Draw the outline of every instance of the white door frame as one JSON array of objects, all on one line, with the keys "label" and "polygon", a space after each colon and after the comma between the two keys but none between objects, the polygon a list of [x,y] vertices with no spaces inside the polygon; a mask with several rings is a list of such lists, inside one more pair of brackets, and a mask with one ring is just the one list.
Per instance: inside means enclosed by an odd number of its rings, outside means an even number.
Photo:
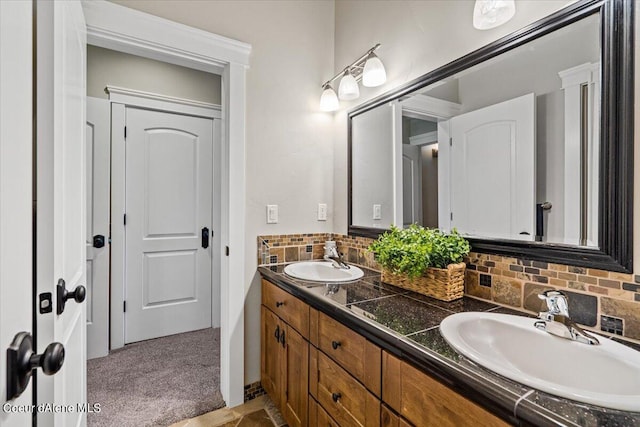
[{"label": "white door frame", "polygon": [[232,407],[242,404],[244,399],[244,318],[245,284],[244,260],[245,250],[245,142],[246,74],[251,46],[246,44],[105,1],[83,1],[83,5],[87,27],[87,39],[89,44],[217,74],[222,75],[222,151],[223,167],[221,178],[222,213],[219,238],[223,246],[230,247],[229,256],[221,256],[221,391],[227,406]]},{"label": "white door frame", "polygon": [[[111,116],[111,173],[112,177],[111,192],[111,209],[114,213],[125,212],[126,179],[125,166],[125,139],[122,130],[125,125],[126,106],[213,119],[213,178],[213,196],[212,222],[214,234],[212,240],[212,327],[220,327],[220,320],[215,309],[220,307],[220,298],[214,283],[221,284],[220,270],[221,242],[218,238],[221,229],[220,220],[221,205],[220,184],[220,171],[222,167],[220,136],[221,109],[219,105],[112,86],[107,86],[105,90],[109,96]],[[123,347],[125,343],[124,313],[123,308],[125,293],[125,227],[121,217],[115,216],[111,222],[111,285],[110,300],[111,304],[110,321],[110,350]]]}]

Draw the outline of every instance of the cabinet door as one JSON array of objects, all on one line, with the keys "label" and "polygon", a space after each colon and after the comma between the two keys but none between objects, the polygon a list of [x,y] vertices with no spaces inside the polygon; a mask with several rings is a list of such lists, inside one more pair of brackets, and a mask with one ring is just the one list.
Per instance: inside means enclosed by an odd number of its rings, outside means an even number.
[{"label": "cabinet door", "polygon": [[309,349],[309,344],[298,332],[291,327],[287,325],[285,334],[281,341],[283,344],[283,357],[285,366],[283,378],[283,394],[282,398],[283,406],[283,415],[289,426],[294,427],[308,426],[308,419]]},{"label": "cabinet door", "polygon": [[404,418],[417,426],[462,427],[490,427],[507,426],[508,424],[472,401],[467,399],[419,370],[384,351],[383,353],[383,365],[382,396],[384,401]]},{"label": "cabinet door", "polygon": [[284,366],[284,360],[282,355],[280,339],[284,331],[284,324],[280,321],[278,317],[262,305],[261,310],[261,378],[262,386],[274,402],[278,408],[282,408],[282,373]]}]

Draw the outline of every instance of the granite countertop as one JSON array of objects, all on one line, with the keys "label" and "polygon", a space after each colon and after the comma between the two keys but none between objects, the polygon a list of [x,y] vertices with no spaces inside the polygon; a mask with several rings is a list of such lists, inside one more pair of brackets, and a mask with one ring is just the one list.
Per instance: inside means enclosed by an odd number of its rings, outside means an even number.
[{"label": "granite countertop", "polygon": [[476,364],[453,350],[439,333],[439,324],[444,318],[453,313],[469,311],[481,311],[520,315],[527,314],[468,297],[447,303],[382,283],[378,272],[361,267],[365,274],[362,279],[346,284],[328,284],[298,280],[284,274],[285,264],[258,267],[258,272],[265,278],[303,300],[311,306],[337,319],[389,352],[424,370],[458,392],[478,402],[515,425],[558,426],[575,426],[640,427],[640,414],[615,410],[584,404],[553,396],[500,376]]}]

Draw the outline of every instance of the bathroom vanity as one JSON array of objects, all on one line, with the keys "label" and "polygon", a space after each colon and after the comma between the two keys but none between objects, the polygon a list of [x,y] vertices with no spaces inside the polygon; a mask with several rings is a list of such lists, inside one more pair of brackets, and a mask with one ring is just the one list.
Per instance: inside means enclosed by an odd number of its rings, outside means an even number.
[{"label": "bathroom vanity", "polygon": [[379,273],[366,269],[363,279],[347,284],[325,284],[294,279],[284,274],[284,265],[258,267],[262,278],[262,352],[261,363],[262,385],[292,426],[482,426],[523,425],[640,426],[640,414],[607,409],[555,397],[501,377],[457,354],[440,335],[438,325],[449,314],[466,311],[485,311],[514,314],[512,310],[467,297],[450,303],[435,300],[381,283]]}]

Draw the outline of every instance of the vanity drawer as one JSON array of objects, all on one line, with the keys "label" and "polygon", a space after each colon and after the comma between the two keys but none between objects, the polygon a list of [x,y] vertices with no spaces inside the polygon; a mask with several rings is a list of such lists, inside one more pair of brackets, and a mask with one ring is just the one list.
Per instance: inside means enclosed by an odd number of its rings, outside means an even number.
[{"label": "vanity drawer", "polygon": [[381,407],[381,420],[380,427],[412,427],[410,423],[405,420],[391,411],[384,403]]},{"label": "vanity drawer", "polygon": [[458,394],[446,386],[410,365],[383,351],[382,397],[384,402],[416,426],[468,427],[500,427],[510,425],[470,400]]},{"label": "vanity drawer", "polygon": [[313,387],[318,402],[341,427],[369,427],[380,426],[380,400],[372,394],[361,384],[322,352],[315,349],[311,350],[317,354],[311,356],[316,358],[317,365],[312,361],[309,366],[317,366],[314,372],[310,373],[310,382],[315,382]]},{"label": "vanity drawer", "polygon": [[269,282],[263,279],[262,282],[262,304],[272,311],[283,320],[299,332],[305,339],[309,340],[309,306],[299,299]]},{"label": "vanity drawer", "polygon": [[322,313],[319,313],[318,326],[318,347],[342,367],[366,386],[371,391],[380,397],[381,379],[381,349],[357,333]]},{"label": "vanity drawer", "polygon": [[340,427],[340,425],[332,419],[322,407],[311,397],[309,397],[309,411],[310,415],[309,422],[309,427]]}]

